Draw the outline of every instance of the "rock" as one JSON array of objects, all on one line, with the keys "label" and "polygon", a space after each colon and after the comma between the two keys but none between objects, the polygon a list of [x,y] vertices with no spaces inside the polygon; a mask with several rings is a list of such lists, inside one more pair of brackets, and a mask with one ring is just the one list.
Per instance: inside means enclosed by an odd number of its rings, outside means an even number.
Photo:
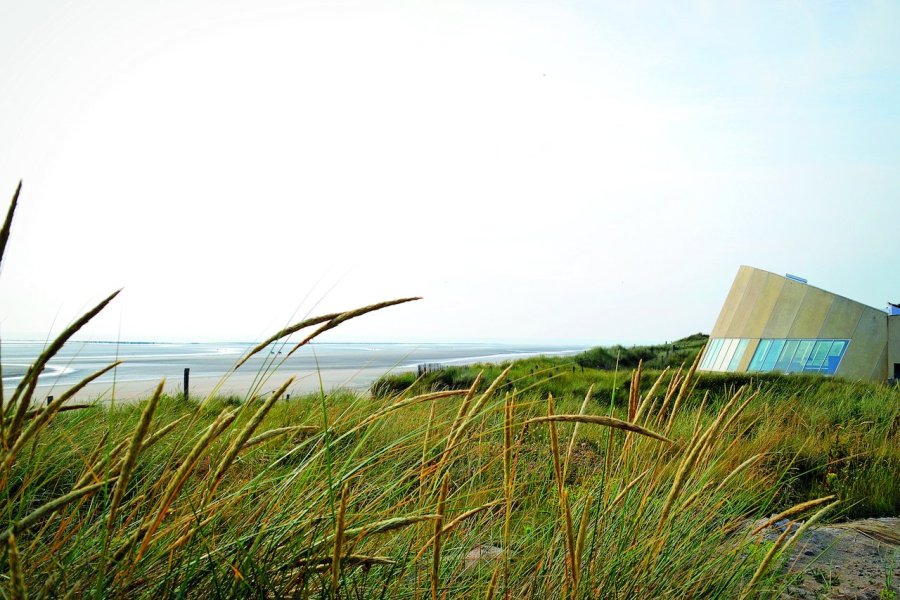
[{"label": "rock", "polygon": [[503,548],[488,544],[478,544],[468,551],[464,558],[464,569],[468,569],[477,566],[481,561],[489,562],[499,559],[503,553]]},{"label": "rock", "polygon": [[900,562],[892,557],[900,551],[900,518],[869,519],[813,528],[800,539],[787,563],[789,571],[799,574],[800,580],[786,590],[785,597],[795,599],[814,598],[876,600],[882,598],[889,581],[894,594],[900,593]]}]

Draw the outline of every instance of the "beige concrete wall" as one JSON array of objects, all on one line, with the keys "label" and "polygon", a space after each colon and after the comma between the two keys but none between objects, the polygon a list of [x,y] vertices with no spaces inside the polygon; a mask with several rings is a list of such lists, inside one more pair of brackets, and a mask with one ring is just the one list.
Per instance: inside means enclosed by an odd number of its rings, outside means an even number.
[{"label": "beige concrete wall", "polygon": [[768,321],[765,326],[760,337],[765,338],[787,338],[808,289],[806,285],[786,279],[777,301],[770,312]]},{"label": "beige concrete wall", "polygon": [[748,279],[746,288],[737,306],[732,319],[727,328],[723,337],[731,337],[744,338],[753,336],[745,335],[748,323],[745,315],[752,313],[759,304],[761,296],[766,289],[769,281],[768,273],[747,267],[747,271],[751,274]]},{"label": "beige concrete wall", "polygon": [[888,345],[886,361],[887,377],[892,378],[894,374],[894,364],[900,363],[900,316],[892,316],[888,318]]},{"label": "beige concrete wall", "polygon": [[715,325],[712,330],[711,337],[719,338],[728,337],[725,333],[728,329],[731,322],[736,313],[737,308],[746,289],[751,274],[754,269],[744,266],[740,266],[727,296]]},{"label": "beige concrete wall", "polygon": [[746,348],[745,352],[738,365],[736,371],[741,372],[745,372],[748,368],[754,354],[759,344],[760,339],[750,339]]},{"label": "beige concrete wall", "polygon": [[818,336],[835,297],[831,294],[815,288],[808,288],[787,334],[786,338],[814,338]]},{"label": "beige concrete wall", "polygon": [[845,298],[834,296],[828,313],[816,337],[822,338],[849,339],[856,328],[860,319],[867,310],[876,310]]},{"label": "beige concrete wall", "polygon": [[850,344],[835,374],[839,376],[854,379],[869,379],[878,363],[885,363],[883,355],[887,342],[887,314],[872,308],[864,312],[850,338]]}]

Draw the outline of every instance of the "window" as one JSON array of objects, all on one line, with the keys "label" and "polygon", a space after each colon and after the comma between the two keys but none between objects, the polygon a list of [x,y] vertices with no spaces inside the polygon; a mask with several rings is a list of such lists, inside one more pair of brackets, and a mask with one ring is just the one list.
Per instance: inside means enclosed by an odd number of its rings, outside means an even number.
[{"label": "window", "polygon": [[747,371],[751,372],[760,370],[763,360],[773,340],[763,339],[759,343]]},{"label": "window", "polygon": [[707,350],[698,367],[698,370],[730,372],[736,370],[749,343],[748,339],[724,338],[715,338],[708,341]]},{"label": "window", "polygon": [[849,344],[849,340],[785,339],[762,339],[759,343],[747,371],[758,372],[780,371],[788,373],[799,372],[808,372],[828,374],[834,375]]}]

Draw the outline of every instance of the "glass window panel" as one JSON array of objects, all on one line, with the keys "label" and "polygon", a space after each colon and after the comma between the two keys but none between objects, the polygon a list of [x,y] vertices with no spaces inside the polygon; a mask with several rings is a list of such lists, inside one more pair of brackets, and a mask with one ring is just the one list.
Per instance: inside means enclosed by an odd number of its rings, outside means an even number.
[{"label": "glass window panel", "polygon": [[727,343],[727,339],[719,339],[715,349],[715,352],[709,364],[709,370],[715,370],[715,367],[721,355],[724,348]]},{"label": "glass window panel", "polygon": [[718,339],[710,339],[707,346],[705,354],[700,366],[701,369],[708,369],[710,365],[713,361],[716,354],[716,349],[720,340]]},{"label": "glass window panel", "polygon": [[731,359],[734,352],[737,341],[736,339],[727,339],[715,364],[714,369],[716,371],[724,371],[726,366]]},{"label": "glass window panel", "polygon": [[783,372],[787,370],[791,360],[799,345],[799,340],[787,340],[779,357],[774,366],[774,370]]},{"label": "glass window panel", "polygon": [[847,346],[847,340],[835,340],[828,353],[825,364],[823,367],[822,372],[828,374],[835,374]]},{"label": "glass window panel", "polygon": [[765,356],[773,340],[766,339],[762,339],[759,343],[747,371],[759,371]]},{"label": "glass window panel", "polygon": [[717,341],[716,339],[710,339],[705,350],[705,353],[700,365],[700,369],[707,369],[712,359],[714,353],[714,349]]},{"label": "glass window panel", "polygon": [[728,372],[732,372],[736,371],[741,360],[746,350],[749,340],[745,339],[740,339],[737,345],[733,356],[726,369]]},{"label": "glass window panel", "polygon": [[813,372],[817,371],[824,365],[827,354],[834,340],[817,340],[804,368],[804,371]]},{"label": "glass window panel", "polygon": [[784,339],[772,340],[772,344],[761,365],[759,370],[765,372],[772,371],[778,358],[780,355],[786,342]]},{"label": "glass window panel", "polygon": [[802,371],[811,352],[815,344],[815,340],[801,340],[798,345],[797,349],[786,371],[792,373]]}]

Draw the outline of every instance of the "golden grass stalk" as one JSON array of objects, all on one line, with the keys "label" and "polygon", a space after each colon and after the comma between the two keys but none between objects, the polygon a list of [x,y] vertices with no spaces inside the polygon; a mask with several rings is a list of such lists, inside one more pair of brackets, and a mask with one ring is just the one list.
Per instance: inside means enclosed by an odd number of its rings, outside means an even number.
[{"label": "golden grass stalk", "polygon": [[449,450],[456,446],[468,429],[472,426],[474,419],[480,412],[488,400],[500,386],[512,368],[511,364],[499,374],[484,393],[479,396],[457,429],[450,438],[446,449]]},{"label": "golden grass stalk", "polygon": [[8,558],[10,573],[10,598],[17,600],[25,600],[27,597],[23,571],[16,541],[13,533],[9,533],[7,537],[8,553]]},{"label": "golden grass stalk", "polygon": [[433,551],[431,571],[431,592],[432,600],[438,600],[438,595],[440,584],[441,541],[444,517],[446,510],[446,502],[449,485],[449,474],[445,474],[442,481],[438,497],[437,512],[438,518],[434,520]]},{"label": "golden grass stalk", "polygon": [[229,446],[210,479],[210,485],[204,501],[208,502],[216,490],[228,468],[232,465],[237,456],[252,436],[257,427],[261,424],[266,415],[294,381],[294,377],[290,377],[287,381],[270,396],[259,408]]},{"label": "golden grass stalk", "polygon": [[705,391],[701,404],[697,412],[695,421],[694,426],[692,430],[692,436],[696,436],[697,432],[699,431],[702,418],[705,407],[709,397],[709,391]]},{"label": "golden grass stalk", "polygon": [[289,357],[301,347],[305,345],[324,332],[334,328],[346,321],[356,318],[365,314],[393,306],[422,299],[419,297],[408,297],[376,303],[344,312],[329,320],[298,343],[287,353],[286,358]]},{"label": "golden grass stalk", "polygon": [[691,387],[699,364],[702,353],[698,353],[687,373],[680,387],[672,407],[665,430],[665,434],[668,435],[674,422],[675,416],[683,401],[691,391]]},{"label": "golden grass stalk", "polygon": [[593,495],[588,493],[581,515],[575,547],[575,570],[580,576],[581,570],[581,558],[583,554],[584,544],[586,537],[587,527],[590,521],[590,513],[593,501]]},{"label": "golden grass stalk", "polygon": [[22,186],[22,181],[20,180],[14,193],[4,221],[1,229],[0,227],[0,265],[2,265],[2,260],[8,240],[10,235],[12,223]]},{"label": "golden grass stalk", "polygon": [[38,376],[43,370],[47,363],[62,347],[66,341],[109,304],[122,290],[117,290],[99,303],[79,318],[56,338],[48,346],[28,368],[25,375],[18,385],[5,409],[9,411],[15,408],[15,415],[8,431],[8,438],[14,440],[18,434],[27,411],[30,406],[30,401],[38,381]]},{"label": "golden grass stalk", "polygon": [[429,414],[422,446],[421,461],[419,475],[419,490],[420,502],[423,502],[426,489],[426,484],[428,469],[428,459],[427,455],[429,444],[431,440],[431,432],[433,427],[436,405],[436,401],[432,400],[429,412]]},{"label": "golden grass stalk", "polygon": [[[387,557],[378,556],[356,555],[351,554],[341,557],[341,565],[342,569],[347,567],[358,566],[373,566],[377,565],[390,566],[395,565],[397,562]],[[315,571],[328,569],[332,568],[333,562],[333,557],[318,557],[298,559],[295,564],[296,567],[300,567]]]},{"label": "golden grass stalk", "polygon": [[119,443],[106,457],[102,457],[92,464],[88,464],[88,469],[82,475],[73,487],[73,490],[78,489],[86,485],[92,480],[96,482],[102,478],[96,474],[102,470],[108,456],[109,467],[106,474],[113,474],[117,469],[120,463],[116,462],[121,454],[128,446],[130,440],[126,438]]},{"label": "golden grass stalk", "polygon": [[790,539],[786,545],[787,548],[793,546],[811,527],[817,523],[828,513],[840,503],[840,499],[825,506],[816,512],[799,527],[794,535]]},{"label": "golden grass stalk", "polygon": [[652,406],[652,401],[655,401],[656,394],[670,368],[666,367],[660,374],[648,392],[644,397],[643,401],[639,402],[639,405],[632,422],[639,423],[649,407]]},{"label": "golden grass stalk", "polygon": [[634,421],[638,406],[640,394],[640,386],[642,375],[643,361],[641,359],[636,370],[633,372],[629,392],[628,417],[628,421]]},{"label": "golden grass stalk", "polygon": [[773,545],[766,554],[751,578],[751,579],[741,594],[740,599],[746,598],[754,587],[765,573],[774,557],[777,555],[782,548],[784,541],[791,530],[794,523],[792,520],[787,526],[783,533],[779,536]]},{"label": "golden grass stalk", "polygon": [[250,358],[272,343],[308,327],[327,323],[323,327],[316,331],[294,347],[288,354],[289,357],[300,347],[304,345],[321,333],[336,326],[345,321],[370,312],[391,306],[420,299],[419,297],[412,297],[383,302],[352,310],[327,314],[306,319],[281,330],[253,348],[235,365],[234,370],[236,370],[246,363]]},{"label": "golden grass stalk", "polygon": [[462,424],[468,411],[471,402],[475,395],[483,377],[484,372],[483,370],[478,373],[470,388],[467,391],[465,396],[459,407],[457,414],[452,423],[449,432],[448,437],[451,438],[455,435],[455,433]]},{"label": "golden grass stalk", "polygon": [[689,445],[685,457],[682,461],[676,473],[666,501],[661,512],[656,533],[658,538],[656,546],[650,556],[653,560],[661,549],[665,539],[661,534],[675,501],[681,490],[688,475],[693,468],[700,454],[704,449],[707,441],[716,435],[723,420],[735,403],[741,396],[746,388],[742,386],[732,397],[722,410],[714,423],[707,429],[705,433]]},{"label": "golden grass stalk", "polygon": [[[682,376],[684,365],[682,364],[669,382],[669,384],[661,406],[657,415],[656,427],[661,427],[666,414],[669,403],[682,382]],[[648,419],[650,416],[648,413]]]},{"label": "golden grass stalk", "polygon": [[339,509],[335,525],[334,543],[331,566],[331,576],[332,592],[336,598],[340,582],[341,566],[341,559],[343,548],[346,512],[348,496],[348,489],[346,483],[342,488]]},{"label": "golden grass stalk", "polygon": [[157,404],[162,392],[165,380],[161,380],[150,399],[144,408],[122,464],[114,490],[107,521],[107,527],[111,530],[114,519],[132,471],[142,447],[143,442],[151,423]]},{"label": "golden grass stalk", "polygon": [[[4,472],[12,466],[17,454],[26,443],[51,420],[62,405],[66,401],[92,381],[119,365],[122,361],[117,361],[90,375],[52,401],[38,416],[33,419],[21,435],[17,435],[17,431],[15,421],[10,431],[10,438],[13,442],[12,446],[6,453],[0,466],[0,472]],[[22,415],[24,420],[24,411]]]},{"label": "golden grass stalk", "polygon": [[[5,248],[10,235],[12,222],[17,205],[22,185],[22,181],[20,180],[14,193],[3,224],[0,228],[0,265],[2,265],[2,258],[5,252]],[[0,384],[0,448],[7,448],[6,437],[5,412],[4,393]],[[2,368],[0,368],[0,381],[2,381]]]},{"label": "golden grass stalk", "polygon": [[366,426],[390,413],[405,407],[416,404],[440,399],[462,395],[467,392],[464,390],[443,390],[445,391],[431,392],[404,399],[381,409],[364,419],[357,425],[350,429],[348,433],[356,431]]},{"label": "golden grass stalk", "polygon": [[42,505],[9,527],[5,532],[4,537],[12,534],[21,532],[25,530],[61,508],[71,502],[82,497],[93,493],[105,486],[113,482],[116,478],[110,478],[108,480],[74,490],[63,496],[54,499]]},{"label": "golden grass stalk", "polygon": [[755,464],[765,456],[765,453],[759,453],[747,459],[730,472],[718,485],[714,493],[718,493],[726,487],[730,481]]},{"label": "golden grass stalk", "polygon": [[551,453],[554,472],[557,484],[558,492],[561,498],[564,487],[564,481],[562,473],[560,451],[559,449],[558,438],[555,421],[551,419],[554,415],[554,404],[552,394],[548,394],[548,415],[544,420],[548,423]]},{"label": "golden grass stalk", "polygon": [[488,600],[493,600],[495,593],[497,584],[499,579],[500,571],[500,565],[497,565],[492,573],[492,575],[488,586],[486,590],[485,599]]},{"label": "golden grass stalk", "polygon": [[[577,422],[574,427],[572,433],[567,449],[563,467],[563,478],[565,479],[568,474],[568,470],[576,439],[581,423]],[[578,415],[583,415],[585,414],[592,395],[593,388],[593,384],[591,384],[579,409]]]},{"label": "golden grass stalk", "polygon": [[642,435],[667,443],[672,443],[672,440],[639,425],[611,417],[596,415],[556,414],[542,417],[535,417],[526,421],[527,424],[546,422],[566,422],[595,424],[636,433]]},{"label": "golden grass stalk", "polygon": [[[494,500],[464,512],[458,515],[444,525],[440,532],[442,537],[447,535],[453,531],[460,523],[490,508],[504,504],[505,500]],[[412,562],[418,561],[424,554],[428,548],[432,548],[434,544],[434,536],[432,535],[416,554]]]},{"label": "golden grass stalk", "polygon": [[159,441],[175,428],[175,427],[191,415],[184,415],[162,427],[147,438],[142,445],[142,450],[145,450],[151,447]]},{"label": "golden grass stalk", "polygon": [[576,542],[568,492],[564,489],[560,489],[560,502],[564,523],[564,528],[566,539],[566,548],[568,557],[567,561],[570,573],[570,579],[572,583],[572,591],[574,595],[578,588],[578,575],[576,553]]},{"label": "golden grass stalk", "polygon": [[509,394],[505,396],[504,425],[504,451],[503,455],[504,479],[504,490],[509,497],[511,491],[510,488],[511,484],[512,466],[513,437],[512,426],[514,410],[514,397]]},{"label": "golden grass stalk", "polygon": [[[345,541],[354,537],[354,546],[368,536],[392,531],[439,518],[438,514],[423,514],[390,518],[371,524],[343,530],[343,538]],[[327,545],[333,544],[334,540],[334,536],[328,536],[310,545],[307,551],[313,551]]]},{"label": "golden grass stalk", "polygon": [[161,496],[159,507],[155,516],[148,526],[136,559],[139,560],[149,545],[152,538],[167,512],[171,503],[180,491],[188,475],[200,457],[223,431],[231,424],[236,416],[236,412],[224,409],[207,428],[183,461],[174,475],[170,477],[168,484]]},{"label": "golden grass stalk", "polygon": [[622,501],[629,491],[654,468],[650,467],[630,481],[609,504],[605,509],[604,514],[608,514],[612,508]]},{"label": "golden grass stalk", "polygon": [[245,450],[255,446],[259,445],[286,434],[311,434],[319,431],[319,428],[314,426],[289,426],[272,429],[259,434],[249,439],[244,445],[241,450]]},{"label": "golden grass stalk", "polygon": [[758,533],[764,529],[777,522],[788,517],[799,514],[813,508],[829,502],[835,498],[835,494],[797,504],[792,507],[785,510],[766,520],[751,531],[751,535]]}]

